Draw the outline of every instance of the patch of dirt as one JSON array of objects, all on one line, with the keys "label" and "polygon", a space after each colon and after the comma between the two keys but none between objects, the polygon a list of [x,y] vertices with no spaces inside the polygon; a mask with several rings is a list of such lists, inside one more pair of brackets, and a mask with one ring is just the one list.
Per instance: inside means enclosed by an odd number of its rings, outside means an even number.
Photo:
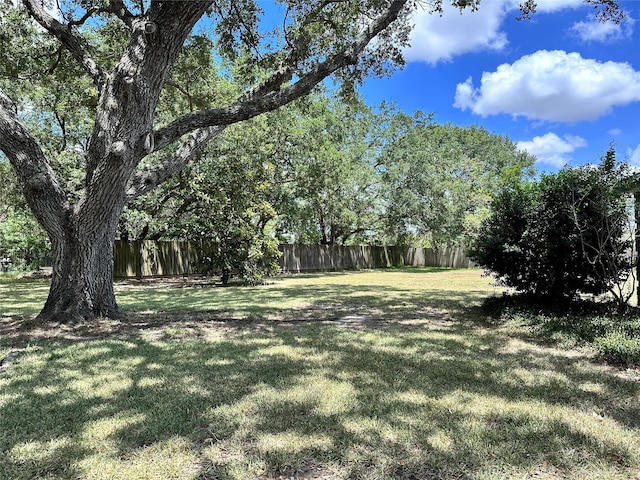
[{"label": "patch of dirt", "polygon": [[8,355],[1,359],[0,360],[0,373],[2,373],[7,370],[12,363],[16,362],[22,352],[19,350],[13,350],[15,351],[11,351]]}]

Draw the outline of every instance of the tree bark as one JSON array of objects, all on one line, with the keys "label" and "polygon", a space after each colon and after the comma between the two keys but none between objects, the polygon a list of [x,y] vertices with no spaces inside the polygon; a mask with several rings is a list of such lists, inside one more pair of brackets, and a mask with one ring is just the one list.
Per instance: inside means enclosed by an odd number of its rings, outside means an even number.
[{"label": "tree bark", "polygon": [[96,317],[118,318],[121,314],[117,304],[113,284],[113,237],[106,234],[93,243],[87,241],[86,237],[76,232],[68,232],[65,237],[52,242],[54,258],[52,282],[48,298],[43,309],[37,317],[37,321],[74,324]]},{"label": "tree bark", "polygon": [[102,199],[96,200],[95,194],[89,196],[87,201],[70,210],[58,232],[48,232],[52,242],[53,258],[53,270],[51,287],[47,301],[37,320],[44,322],[77,323],[96,317],[119,318],[121,314],[116,301],[113,283],[114,240],[120,216],[125,203],[124,198],[123,181],[115,178],[110,182],[104,179],[100,182]]}]

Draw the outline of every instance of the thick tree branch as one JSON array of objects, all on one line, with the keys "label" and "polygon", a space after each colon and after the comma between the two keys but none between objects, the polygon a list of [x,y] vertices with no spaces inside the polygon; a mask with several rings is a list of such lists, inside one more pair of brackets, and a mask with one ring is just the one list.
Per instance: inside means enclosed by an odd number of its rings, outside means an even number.
[{"label": "thick tree branch", "polygon": [[109,5],[105,10],[115,15],[125,23],[129,28],[133,28],[133,22],[137,17],[125,5],[123,0],[112,0]]},{"label": "thick tree branch", "polygon": [[69,208],[69,203],[64,192],[57,182],[55,175],[38,143],[19,120],[13,108],[12,101],[0,90],[0,150],[6,155],[19,178],[26,199],[35,215],[48,233],[61,233],[64,223],[64,218]]},{"label": "thick tree branch", "polygon": [[281,88],[292,76],[296,53],[292,52],[274,73],[265,81],[251,89],[226,108],[203,110],[188,114],[154,133],[154,151],[160,150],[173,143],[186,134],[192,133],[180,146],[175,153],[166,157],[163,161],[137,172],[129,183],[126,197],[130,201],[151,190],[178,172],[201,152],[210,140],[219,134],[228,125],[252,118],[262,113],[274,110],[309,93],[317,84],[340,68],[356,63],[359,56],[372,39],[397,19],[402,9],[408,0],[395,0],[384,14],[359,35],[349,47],[321,62],[292,85]]},{"label": "thick tree branch", "polygon": [[76,20],[69,20],[67,26],[68,28],[80,26],[84,24],[87,20],[97,13],[99,13],[101,9],[95,6],[87,9],[85,13],[80,19]]},{"label": "thick tree branch", "polygon": [[41,0],[23,0],[25,6],[30,15],[44,28],[61,42],[91,77],[95,85],[100,89],[105,79],[105,73],[88,52],[81,39],[72,32],[71,27],[63,24],[51,16],[45,9]]},{"label": "thick tree branch", "polygon": [[228,125],[252,118],[262,113],[272,111],[311,92],[316,85],[339,69],[356,63],[360,54],[364,51],[370,41],[397,19],[408,0],[394,0],[384,14],[376,20],[358,36],[350,46],[319,63],[294,83],[284,88],[280,88],[292,78],[295,55],[289,56],[290,62],[284,63],[265,81],[244,94],[228,107],[202,110],[185,115],[155,132],[155,151],[159,150],[175,142],[183,135],[197,129],[218,125]]},{"label": "thick tree branch", "polygon": [[128,184],[126,194],[128,203],[141,195],[150,191],[160,184],[166,181],[179,172],[199,155],[210,141],[223,131],[227,126],[211,126],[213,127],[199,129],[193,132],[185,139],[174,153],[167,156],[158,163],[146,167],[135,174]]},{"label": "thick tree branch", "polygon": [[93,132],[88,143],[87,152],[86,180],[87,186],[99,186],[103,179],[93,175],[102,168],[102,172],[116,172],[128,179],[133,175],[141,159],[152,151],[154,142],[151,133],[154,114],[159,97],[168,75],[185,41],[195,24],[207,10],[213,0],[191,0],[187,2],[165,1],[152,1],[144,17],[135,20],[130,42],[102,88],[97,108]]}]

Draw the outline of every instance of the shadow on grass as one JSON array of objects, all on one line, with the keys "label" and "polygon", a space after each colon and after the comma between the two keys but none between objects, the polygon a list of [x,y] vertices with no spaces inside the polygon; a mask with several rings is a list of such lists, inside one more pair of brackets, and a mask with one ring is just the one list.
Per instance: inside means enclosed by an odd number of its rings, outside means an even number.
[{"label": "shadow on grass", "polygon": [[[25,346],[35,338],[78,340],[81,336],[104,337],[114,333],[132,335],[173,325],[179,328],[186,326],[196,331],[208,328],[207,322],[223,322],[234,328],[251,327],[263,322],[265,328],[283,321],[292,324],[311,321],[348,322],[353,326],[360,320],[361,327],[387,328],[402,325],[408,328],[413,325],[419,328],[426,323],[451,321],[452,317],[465,318],[470,311],[468,306],[479,304],[487,295],[487,289],[470,289],[420,288],[420,284],[408,286],[369,284],[349,284],[357,274],[344,275],[345,281],[332,284],[279,284],[263,287],[238,287],[221,289],[209,286],[163,289],[142,287],[120,290],[118,300],[128,317],[125,321],[89,323],[73,328],[63,328],[60,333],[46,325],[35,329],[23,329],[23,318],[36,315],[39,295],[45,297],[27,282],[19,282],[20,290],[14,286],[10,309],[19,309],[23,314],[19,316],[6,315],[0,319],[0,346]],[[331,280],[343,277],[330,275]]]},{"label": "shadow on grass", "polygon": [[203,291],[188,289],[182,290],[178,293],[171,291],[142,291],[124,292],[119,295],[120,302],[128,311],[193,312],[206,311],[219,314],[228,318],[259,317],[276,319],[295,316],[299,312],[317,311],[322,316],[335,307],[346,312],[356,310],[388,314],[390,309],[399,314],[407,312],[414,308],[418,309],[425,305],[435,308],[457,310],[463,309],[486,298],[487,290],[472,290],[462,291],[426,288],[419,291],[390,286],[386,291],[375,285],[338,285],[283,286],[272,289],[249,288],[236,288],[211,291]]},{"label": "shadow on grass", "polygon": [[608,474],[631,477],[640,464],[638,385],[551,350],[522,353],[497,334],[478,335],[462,325],[435,327],[427,331],[407,329],[355,331],[335,325],[311,323],[292,329],[282,325],[267,332],[239,332],[235,337],[208,342],[197,340],[150,342],[142,339],[108,340],[36,347],[26,351],[19,364],[0,377],[0,478],[153,478],[157,468],[162,478],[231,479],[318,471],[332,478],[470,478],[481,474],[507,478],[533,477],[537,474],[581,478],[604,478]]},{"label": "shadow on grass", "polygon": [[536,332],[537,336],[550,342],[588,346],[597,351],[599,356],[611,364],[629,367],[640,367],[640,309],[631,306],[623,314],[619,313],[618,306],[612,302],[597,302],[590,300],[580,300],[568,302],[554,303],[521,295],[509,295],[499,297],[488,298],[477,308],[478,318],[483,319],[486,325],[501,325],[517,329]]},{"label": "shadow on grass", "polygon": [[50,281],[46,279],[36,279],[8,278],[0,277],[0,320],[13,316],[21,316],[36,315],[42,308],[49,290]]},{"label": "shadow on grass", "polygon": [[[436,268],[399,268],[374,271],[325,273],[321,274],[283,275],[267,286],[216,288],[209,282],[203,283],[187,279],[153,280],[116,282],[118,302],[126,312],[216,312],[229,318],[241,318],[252,316],[278,317],[281,311],[299,308],[309,310],[318,306],[324,311],[324,306],[338,303],[355,307],[380,307],[393,306],[412,301],[421,296],[424,301],[434,301],[444,307],[456,304],[467,304],[480,301],[489,294],[487,289],[451,288],[442,288],[447,281],[451,281],[450,274],[457,275],[455,270]],[[41,279],[0,279],[0,296],[4,301],[0,302],[0,319],[35,316],[40,310],[48,295],[49,281]],[[393,283],[404,274],[403,279],[411,279],[411,283],[400,286]],[[432,289],[424,284],[426,275],[439,286]],[[171,288],[158,288],[158,285],[171,285]]]}]

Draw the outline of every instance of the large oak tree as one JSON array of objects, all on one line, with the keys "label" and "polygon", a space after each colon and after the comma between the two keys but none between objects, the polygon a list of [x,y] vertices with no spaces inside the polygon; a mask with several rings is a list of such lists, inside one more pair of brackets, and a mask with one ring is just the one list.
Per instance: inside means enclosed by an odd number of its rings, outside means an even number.
[{"label": "large oak tree", "polygon": [[[264,16],[256,0],[22,0],[21,5],[11,0],[3,0],[0,28],[3,56],[3,77],[0,86],[0,148],[15,171],[29,206],[51,239],[54,258],[51,290],[39,318],[43,321],[76,322],[100,315],[117,316],[119,312],[113,289],[113,242],[120,215],[125,205],[175,175],[196,159],[205,146],[228,126],[275,109],[307,94],[330,75],[350,88],[368,74],[384,74],[402,62],[401,48],[407,44],[411,10],[420,6],[441,13],[443,0],[279,0],[270,14]],[[172,83],[171,72],[192,35],[205,36],[208,32],[223,72],[244,90],[224,104],[228,95],[212,96],[208,105],[193,101],[188,112],[180,111],[172,118],[158,110],[163,92],[176,87],[189,96],[188,86]],[[69,121],[57,115],[58,99],[70,98],[67,92],[48,91],[65,83],[50,80],[64,70],[69,89],[80,91],[77,108],[91,109],[93,118],[86,139],[67,146]],[[84,178],[70,187],[50,150],[28,125],[53,122],[61,144],[75,152],[78,165],[84,169]],[[587,0],[609,17],[619,14],[615,0]],[[460,8],[478,8],[480,0],[452,0]],[[34,78],[46,93],[36,102]],[[526,15],[534,9],[535,2],[528,0],[521,7]],[[49,57],[48,69],[37,71],[42,59]],[[36,110],[36,105],[51,105],[50,112]],[[35,111],[37,119],[30,124],[24,120]],[[265,24],[278,11],[283,18]],[[21,88],[21,81],[31,89]]]}]

